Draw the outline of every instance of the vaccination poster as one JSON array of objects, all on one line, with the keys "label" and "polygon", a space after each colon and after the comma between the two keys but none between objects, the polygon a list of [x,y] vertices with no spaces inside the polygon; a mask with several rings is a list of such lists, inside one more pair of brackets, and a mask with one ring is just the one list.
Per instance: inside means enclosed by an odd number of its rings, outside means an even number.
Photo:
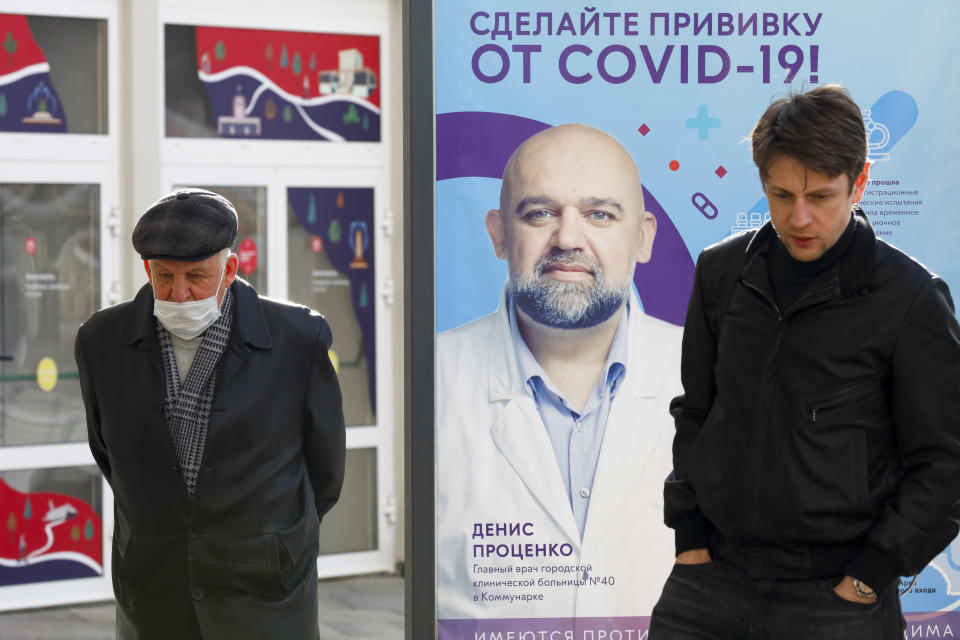
[{"label": "vaccination poster", "polygon": [[[670,465],[669,442],[647,442],[643,451],[615,452],[605,437],[600,446],[597,479],[623,477],[630,499],[617,502],[593,486],[585,531],[567,526],[575,494],[566,494],[546,435],[513,441],[504,425],[518,421],[542,427],[537,413],[509,401],[509,379],[517,370],[507,322],[496,323],[509,273],[485,226],[488,211],[498,209],[504,165],[520,144],[540,131],[565,123],[582,123],[605,131],[626,147],[640,171],[646,208],[657,220],[650,262],[638,265],[633,280],[636,298],[646,314],[678,328],[682,326],[697,256],[703,248],[739,231],[763,225],[770,215],[751,152],[748,134],[771,101],[827,83],[842,83],[861,107],[868,138],[871,177],[861,204],[880,238],[908,252],[958,290],[960,286],[960,231],[953,211],[960,194],[960,137],[956,130],[960,87],[960,4],[952,0],[930,1],[920,11],[892,0],[861,4],[818,1],[777,5],[751,0],[673,3],[557,2],[463,0],[435,3],[436,138],[436,318],[438,337],[437,400],[437,593],[439,638],[446,640],[508,638],[643,638],[651,611],[673,561],[673,535],[662,523],[662,479]],[[960,542],[953,543],[915,578],[900,582],[908,638],[960,635]],[[443,354],[453,335],[472,336],[478,343],[457,342],[458,353]],[[609,522],[591,529],[593,510],[611,509]],[[468,368],[474,359],[503,365]],[[638,468],[657,470],[635,483]],[[644,520],[625,526],[618,519]]]}]

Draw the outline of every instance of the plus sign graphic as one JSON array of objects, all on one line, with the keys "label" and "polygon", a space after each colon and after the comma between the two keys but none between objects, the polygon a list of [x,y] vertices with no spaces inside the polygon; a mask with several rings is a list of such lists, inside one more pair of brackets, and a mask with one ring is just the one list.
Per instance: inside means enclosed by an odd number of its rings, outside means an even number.
[{"label": "plus sign graphic", "polygon": [[705,105],[699,105],[698,110],[697,117],[693,118],[689,118],[685,120],[685,127],[698,130],[698,139],[705,142],[708,138],[709,129],[720,127],[721,121],[717,118],[708,117],[708,107]]}]

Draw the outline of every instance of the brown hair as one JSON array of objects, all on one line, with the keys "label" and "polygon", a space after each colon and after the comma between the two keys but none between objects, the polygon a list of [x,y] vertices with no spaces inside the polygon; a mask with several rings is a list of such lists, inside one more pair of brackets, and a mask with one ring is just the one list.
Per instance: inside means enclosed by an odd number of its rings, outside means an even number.
[{"label": "brown hair", "polygon": [[845,88],[838,84],[827,84],[801,94],[793,94],[772,103],[758,120],[751,134],[754,161],[759,169],[761,180],[766,180],[770,166],[778,156],[787,156],[795,159],[807,168],[823,173],[832,178],[842,174],[849,178],[851,189],[865,165],[867,157],[867,140],[861,112]]}]

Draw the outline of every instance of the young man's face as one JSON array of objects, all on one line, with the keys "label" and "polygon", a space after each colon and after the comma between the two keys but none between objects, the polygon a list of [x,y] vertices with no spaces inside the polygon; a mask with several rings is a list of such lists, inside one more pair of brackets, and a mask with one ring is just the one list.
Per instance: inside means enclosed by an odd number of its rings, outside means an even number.
[{"label": "young man's face", "polygon": [[488,228],[498,256],[507,259],[513,293],[519,308],[536,321],[557,328],[585,328],[604,321],[624,305],[637,261],[648,261],[656,225],[653,216],[644,210],[640,181],[634,163],[625,150],[605,134],[569,124],[532,141],[520,151],[505,177],[505,194],[501,211],[488,214]]},{"label": "young man's face", "polygon": [[853,205],[861,200],[868,178],[868,164],[851,185],[847,175],[840,175],[832,178],[821,172],[807,168],[794,158],[787,156],[777,156],[770,166],[764,185],[773,225],[785,247],[793,258],[800,261],[812,261],[820,257],[838,241],[849,221]]}]

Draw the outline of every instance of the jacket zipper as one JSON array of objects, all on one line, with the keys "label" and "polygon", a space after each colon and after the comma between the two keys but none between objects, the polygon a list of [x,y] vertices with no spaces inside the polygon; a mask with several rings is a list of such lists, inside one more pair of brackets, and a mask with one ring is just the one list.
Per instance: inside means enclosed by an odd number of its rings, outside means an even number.
[{"label": "jacket zipper", "polygon": [[[832,284],[804,294],[786,311],[789,316],[791,312],[798,311],[805,307],[804,302],[809,299],[815,297],[819,297],[824,294],[828,294],[833,288]],[[814,424],[816,421],[816,416],[817,410],[821,407],[813,407],[811,414],[811,419]],[[823,301],[829,300],[829,296],[826,296]]]},{"label": "jacket zipper", "polygon": [[776,314],[778,323],[782,320],[781,311],[774,301],[760,288],[745,280],[741,280],[745,286],[758,294],[769,304]]},{"label": "jacket zipper", "polygon": [[871,396],[871,394],[858,393],[859,388],[845,389],[842,393],[835,395],[827,400],[822,401],[817,406],[813,406],[810,411],[812,423],[816,423],[816,417],[818,412],[829,411],[843,406],[848,403],[857,401]]},{"label": "jacket zipper", "polygon": [[[783,314],[775,301],[762,289],[746,280],[741,280],[746,287],[759,295],[776,312],[777,328],[772,345],[771,352],[764,366],[764,378],[767,385],[773,384],[773,366],[779,353],[784,329],[783,322],[787,316],[794,315],[801,309],[811,305],[802,304],[813,297],[818,297],[833,289],[833,284],[804,294]],[[768,406],[764,405],[758,408],[754,453],[758,460],[762,457],[762,448],[765,447],[766,431],[760,424],[764,417],[769,416],[770,412]],[[751,528],[755,533],[760,534],[759,528],[760,520],[759,495],[764,475],[755,472],[756,477],[753,489],[753,520]],[[769,403],[770,397],[769,389],[765,389],[764,396]]]},{"label": "jacket zipper", "polygon": [[793,315],[798,311],[808,306],[822,301],[826,301],[830,299],[829,295],[823,298],[823,300],[817,300],[809,305],[802,304],[808,299],[821,296],[824,294],[828,294],[834,287],[831,283],[830,285],[804,294],[798,299],[794,303],[786,312],[785,316]]},{"label": "jacket zipper", "polygon": [[[773,380],[772,372],[779,350],[783,327],[782,323],[783,317],[777,304],[763,290],[747,281],[742,279],[743,284],[749,289],[760,295],[776,314],[777,326],[769,354],[764,365],[764,372],[763,379],[766,386],[762,393],[762,398],[766,398],[768,403],[770,396],[769,387]],[[761,452],[765,446],[767,433],[766,429],[762,428],[762,419],[770,412],[765,404],[758,408],[755,424],[755,434],[753,440],[753,450],[754,466],[758,465],[762,457]],[[752,511],[753,515],[750,529],[758,534],[760,513],[759,507],[759,496],[763,475],[754,469],[754,482],[751,499],[753,507]]]}]

